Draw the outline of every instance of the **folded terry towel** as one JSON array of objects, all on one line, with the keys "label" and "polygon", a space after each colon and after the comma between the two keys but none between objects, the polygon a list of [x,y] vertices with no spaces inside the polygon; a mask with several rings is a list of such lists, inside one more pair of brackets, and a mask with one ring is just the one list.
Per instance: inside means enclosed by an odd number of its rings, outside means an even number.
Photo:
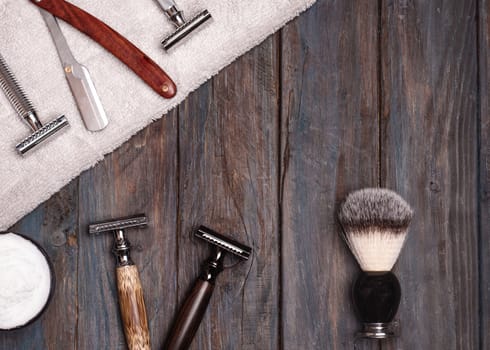
[{"label": "folded terry towel", "polygon": [[51,37],[37,8],[27,0],[0,0],[0,52],[4,57],[36,108],[42,122],[51,121],[60,114],[66,114],[72,127],[23,158],[16,153],[15,144],[31,133],[18,117],[4,95],[0,93],[0,213],[0,231],[6,229],[86,169],[90,167],[133,135],[182,101],[187,95],[225,66],[257,44],[315,2],[310,0],[177,0],[179,7],[190,17],[207,8],[213,16],[213,21],[169,53],[162,51],[160,41],[174,29],[154,0],[125,1],[115,0],[71,0],[72,3],[101,19],[131,41],[155,61],[173,78],[179,89],[176,98],[164,100],[143,83],[136,75],[96,43],[67,24],[60,21],[61,28],[77,60],[89,68],[98,92],[110,120],[110,125],[100,133],[86,132],[66,81]]}]

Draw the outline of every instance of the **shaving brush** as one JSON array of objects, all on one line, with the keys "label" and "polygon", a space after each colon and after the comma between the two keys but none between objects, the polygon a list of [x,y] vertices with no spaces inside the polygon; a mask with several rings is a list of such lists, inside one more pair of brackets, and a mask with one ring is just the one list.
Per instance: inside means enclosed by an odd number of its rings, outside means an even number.
[{"label": "shaving brush", "polygon": [[361,337],[381,339],[396,336],[392,322],[397,312],[401,296],[401,289],[397,278],[391,271],[398,257],[405,240],[409,223],[413,215],[413,211],[407,202],[397,194],[391,190],[376,188],[369,188],[356,191],[350,194],[341,206],[339,214],[339,220],[342,226],[345,240],[361,268],[362,272],[354,284],[352,297],[358,313],[363,323],[363,330],[357,334]]}]

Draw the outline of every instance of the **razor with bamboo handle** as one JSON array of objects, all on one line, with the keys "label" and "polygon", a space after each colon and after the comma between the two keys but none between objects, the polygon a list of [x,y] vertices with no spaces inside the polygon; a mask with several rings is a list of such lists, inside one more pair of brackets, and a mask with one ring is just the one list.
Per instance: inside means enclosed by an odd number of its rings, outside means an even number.
[{"label": "razor with bamboo handle", "polygon": [[87,35],[106,49],[126,65],[157,93],[164,98],[171,98],[176,95],[177,90],[176,85],[168,75],[151,59],[127,39],[110,27],[95,17],[74,5],[63,0],[29,0],[34,4],[66,22]]},{"label": "razor with bamboo handle", "polygon": [[116,258],[116,275],[121,319],[122,321],[127,344],[129,350],[150,350],[150,336],[142,286],[137,268],[130,256],[130,244],[124,232],[130,228],[145,227],[148,223],[145,214],[132,217],[114,220],[89,225],[89,233],[96,235],[103,233],[113,233],[114,237],[114,243],[113,252]]}]

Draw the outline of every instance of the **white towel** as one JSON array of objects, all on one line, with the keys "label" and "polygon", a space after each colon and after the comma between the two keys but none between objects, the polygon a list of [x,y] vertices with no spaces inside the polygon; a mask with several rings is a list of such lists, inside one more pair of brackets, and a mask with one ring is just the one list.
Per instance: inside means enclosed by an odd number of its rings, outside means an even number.
[{"label": "white towel", "polygon": [[15,144],[30,134],[30,130],[18,117],[4,95],[0,91],[0,231],[6,229],[56,192],[84,170],[91,167],[137,132],[178,104],[190,93],[225,66],[257,44],[313,4],[315,0],[176,0],[179,6],[189,18],[206,8],[213,15],[213,21],[169,53],[162,51],[160,41],[174,29],[154,0],[123,1],[119,0],[72,0],[71,2],[99,18],[131,41],[155,61],[173,78],[178,88],[177,97],[167,101],[155,93],[125,66],[96,43],[60,20],[61,28],[77,60],[88,67],[111,123],[103,132],[93,133],[86,131],[66,81],[51,37],[37,8],[27,0],[0,0],[0,51],[37,110],[42,123],[50,121],[64,113],[72,126],[23,158],[16,153]]}]

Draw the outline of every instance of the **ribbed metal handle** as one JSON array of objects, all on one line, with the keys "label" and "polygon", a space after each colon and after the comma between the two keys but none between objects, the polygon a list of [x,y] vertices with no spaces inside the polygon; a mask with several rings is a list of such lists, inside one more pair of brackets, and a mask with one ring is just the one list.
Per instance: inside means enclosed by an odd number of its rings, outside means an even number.
[{"label": "ribbed metal handle", "polygon": [[10,69],[2,55],[0,53],[0,86],[16,111],[31,127],[35,131],[42,127],[42,126],[38,119],[34,108],[31,102],[28,98]]}]

